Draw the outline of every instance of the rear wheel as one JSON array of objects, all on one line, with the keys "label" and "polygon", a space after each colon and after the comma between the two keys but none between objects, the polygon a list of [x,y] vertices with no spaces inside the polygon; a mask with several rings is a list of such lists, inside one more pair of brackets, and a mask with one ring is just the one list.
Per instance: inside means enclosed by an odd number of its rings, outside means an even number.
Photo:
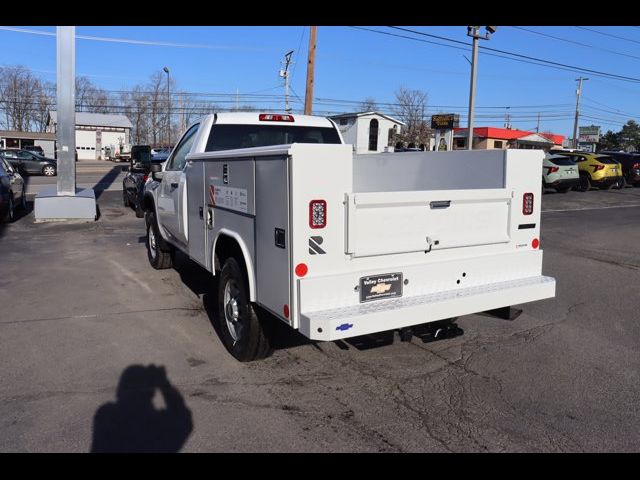
[{"label": "rear wheel", "polygon": [[591,182],[589,177],[588,174],[582,174],[584,175],[580,175],[580,181],[579,190],[583,192],[588,191],[591,187]]},{"label": "rear wheel", "polygon": [[24,212],[25,210],[25,213],[27,209],[27,205],[26,194],[24,186],[23,187],[22,192],[20,205]]},{"label": "rear wheel", "polygon": [[221,334],[223,342],[228,351],[239,361],[246,362],[265,358],[272,352],[264,324],[264,320],[259,317],[258,313],[262,314],[255,305],[250,302],[248,292],[248,283],[245,275],[235,258],[231,257],[225,261],[221,271],[218,287],[218,315]]},{"label": "rear wheel", "polygon": [[154,213],[149,213],[147,217],[147,234],[146,243],[149,261],[153,268],[158,269],[166,269],[172,266],[171,248],[164,241],[160,235],[156,219]]},{"label": "rear wheel", "polygon": [[56,169],[54,166],[50,165],[46,165],[42,170],[43,175],[48,176],[55,176],[56,174]]},{"label": "rear wheel", "polygon": [[570,189],[571,191],[571,187],[563,187],[559,188],[556,188],[556,191],[559,193],[567,193]]},{"label": "rear wheel", "polygon": [[626,187],[627,185],[626,178],[623,176],[621,176],[618,180],[615,185],[615,188],[620,189],[622,189]]}]

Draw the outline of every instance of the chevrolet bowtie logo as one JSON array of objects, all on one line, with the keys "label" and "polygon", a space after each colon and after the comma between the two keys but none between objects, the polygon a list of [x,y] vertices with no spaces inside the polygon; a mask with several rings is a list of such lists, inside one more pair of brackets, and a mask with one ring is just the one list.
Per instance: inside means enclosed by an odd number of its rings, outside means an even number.
[{"label": "chevrolet bowtie logo", "polygon": [[375,293],[380,294],[384,293],[390,290],[392,285],[388,283],[380,283],[371,288],[371,293]]}]

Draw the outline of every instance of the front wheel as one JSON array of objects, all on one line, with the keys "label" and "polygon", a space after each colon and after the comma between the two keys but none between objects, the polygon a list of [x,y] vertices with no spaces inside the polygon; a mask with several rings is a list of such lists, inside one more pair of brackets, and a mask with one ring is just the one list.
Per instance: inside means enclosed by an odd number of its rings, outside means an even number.
[{"label": "front wheel", "polygon": [[259,317],[257,307],[252,304],[249,299],[247,280],[241,268],[235,258],[231,257],[227,259],[221,271],[218,287],[218,316],[221,334],[223,342],[228,351],[239,361],[246,362],[265,358],[272,352],[263,323]]},{"label": "front wheel", "polygon": [[13,222],[15,217],[15,208],[13,198],[13,193],[9,191],[8,209],[3,220],[5,221],[3,222],[9,223]]},{"label": "front wheel", "polygon": [[42,171],[43,175],[48,176],[55,176],[56,174],[56,169],[54,166],[50,165],[46,165],[43,169]]},{"label": "front wheel", "polygon": [[128,197],[128,195],[126,189],[123,189],[123,203],[124,207],[130,207],[130,203]]},{"label": "front wheel", "polygon": [[147,219],[147,234],[146,243],[149,261],[153,268],[158,269],[166,269],[172,267],[172,259],[170,247],[166,245],[159,232],[159,228],[154,213],[149,213]]},{"label": "front wheel", "polygon": [[24,213],[27,209],[27,202],[25,189],[23,186],[22,192],[20,205]]}]

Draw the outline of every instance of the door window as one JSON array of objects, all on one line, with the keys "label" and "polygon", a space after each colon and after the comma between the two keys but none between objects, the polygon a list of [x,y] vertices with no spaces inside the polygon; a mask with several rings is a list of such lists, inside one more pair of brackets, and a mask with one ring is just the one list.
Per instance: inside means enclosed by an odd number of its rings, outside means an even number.
[{"label": "door window", "polygon": [[182,171],[186,163],[186,156],[190,151],[197,131],[199,126],[197,123],[189,129],[182,138],[179,144],[175,148],[167,166],[166,170]]}]

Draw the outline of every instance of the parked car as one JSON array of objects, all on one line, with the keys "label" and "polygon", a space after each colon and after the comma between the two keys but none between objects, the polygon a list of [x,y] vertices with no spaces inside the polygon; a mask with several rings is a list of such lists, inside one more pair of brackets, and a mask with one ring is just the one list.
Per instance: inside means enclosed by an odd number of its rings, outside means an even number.
[{"label": "parked car", "polygon": [[57,162],[55,159],[47,158],[38,154],[24,150],[13,150],[8,149],[4,150],[0,150],[0,156],[9,162],[10,165],[21,174],[41,174],[47,176],[55,176],[57,172]]},{"label": "parked car", "polygon": [[554,189],[559,193],[566,193],[573,188],[580,185],[579,169],[575,162],[570,157],[559,155],[551,155],[547,154],[543,161],[542,181],[543,191],[547,188]]},{"label": "parked car", "polygon": [[123,180],[123,203],[125,207],[133,207],[136,213],[136,217],[140,218],[144,217],[143,201],[144,187],[149,178],[151,165],[154,163],[163,163],[166,159],[151,158],[151,148],[148,146],[137,145],[132,147],[130,165],[125,168],[127,172]]},{"label": "parked car", "polygon": [[166,148],[168,149],[151,150],[151,157],[154,162],[162,162],[166,160],[169,156],[171,152],[171,149]]},{"label": "parked car", "polygon": [[605,190],[609,189],[619,181],[622,176],[622,171],[618,163],[611,157],[607,155],[598,154],[583,152],[560,152],[557,154],[568,156],[578,165],[580,178],[580,184],[578,188],[581,191],[587,191],[593,186]]},{"label": "parked car", "polygon": [[22,149],[25,150],[39,154],[39,155],[44,157],[45,156],[43,148],[41,146],[33,145],[29,145],[27,146],[23,146]]},{"label": "parked car", "polygon": [[640,186],[640,154],[638,153],[617,152],[609,151],[602,151],[601,154],[609,155],[621,164],[623,173],[622,182],[623,186],[627,185]]},{"label": "parked car", "polygon": [[25,185],[22,176],[4,159],[0,157],[0,219],[5,222],[12,222],[15,217],[15,210],[19,207],[26,211],[26,204]]}]

